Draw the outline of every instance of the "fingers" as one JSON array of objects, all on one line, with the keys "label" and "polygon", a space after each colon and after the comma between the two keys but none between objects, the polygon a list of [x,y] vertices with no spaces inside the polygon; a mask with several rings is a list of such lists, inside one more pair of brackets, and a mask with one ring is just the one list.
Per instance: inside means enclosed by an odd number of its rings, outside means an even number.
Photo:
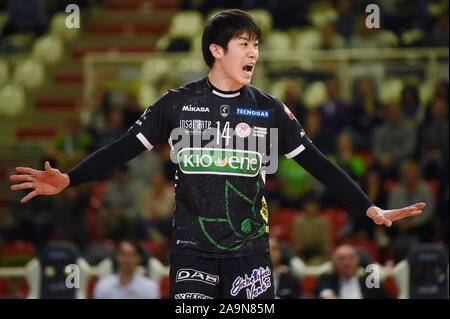
[{"label": "fingers", "polygon": [[49,161],[46,161],[44,165],[45,169],[47,172],[51,172],[51,168],[52,169],[50,165]]},{"label": "fingers", "polygon": [[30,188],[34,188],[34,183],[32,182],[28,182],[24,183],[13,185],[10,187],[10,189],[16,191],[14,190],[18,190]]},{"label": "fingers", "polygon": [[22,174],[24,175],[11,175],[10,178],[11,181],[31,181],[31,182],[35,180],[36,179],[33,176],[29,175]]},{"label": "fingers", "polygon": [[28,194],[23,198],[21,199],[21,203],[24,203],[28,201],[34,197],[38,195],[36,191],[35,190],[33,191]]},{"label": "fingers", "polygon": [[23,173],[31,175],[35,175],[39,173],[40,171],[26,167],[16,167],[16,172],[19,173]]}]

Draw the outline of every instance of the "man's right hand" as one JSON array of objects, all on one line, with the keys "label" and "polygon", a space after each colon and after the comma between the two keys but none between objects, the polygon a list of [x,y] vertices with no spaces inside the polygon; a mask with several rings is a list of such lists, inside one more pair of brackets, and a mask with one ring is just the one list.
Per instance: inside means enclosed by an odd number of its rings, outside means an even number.
[{"label": "man's right hand", "polygon": [[20,201],[24,203],[38,195],[53,195],[59,193],[70,185],[70,179],[68,175],[62,173],[57,169],[51,168],[50,164],[47,160],[44,165],[45,169],[44,171],[37,170],[26,167],[16,167],[16,173],[25,173],[20,175],[11,175],[9,180],[14,181],[23,182],[23,183],[12,185],[10,190],[18,190],[30,188],[34,190],[29,193]]}]

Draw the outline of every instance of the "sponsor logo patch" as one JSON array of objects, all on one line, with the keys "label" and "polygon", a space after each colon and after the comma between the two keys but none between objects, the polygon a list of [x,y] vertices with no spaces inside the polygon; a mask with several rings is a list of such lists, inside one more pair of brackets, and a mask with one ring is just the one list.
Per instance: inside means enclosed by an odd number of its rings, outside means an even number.
[{"label": "sponsor logo patch", "polygon": [[184,112],[210,112],[209,108],[207,107],[200,107],[189,105],[183,105],[182,110]]},{"label": "sponsor logo patch", "polygon": [[267,128],[265,127],[259,127],[255,126],[253,129],[253,136],[258,137],[265,137],[267,134]]},{"label": "sponsor logo patch", "polygon": [[258,174],[262,164],[262,156],[257,152],[242,150],[207,148],[184,148],[178,152],[178,163],[183,173],[188,174],[206,174],[227,175],[231,175],[249,177],[253,177]]},{"label": "sponsor logo patch", "polygon": [[267,110],[257,110],[246,108],[238,108],[240,107],[236,108],[236,114],[238,115],[256,117],[269,118],[269,111]]},{"label": "sponsor logo patch", "polygon": [[237,296],[242,289],[246,288],[246,293],[247,299],[253,299],[264,293],[266,291],[271,287],[271,269],[267,266],[266,268],[260,267],[257,269],[253,269],[252,274],[249,276],[245,273],[244,278],[240,276],[235,279],[232,286],[230,293],[233,296]]},{"label": "sponsor logo patch", "polygon": [[249,125],[246,123],[242,122],[238,124],[237,125],[235,129],[236,135],[242,138],[245,138],[249,136],[250,135],[251,129]]},{"label": "sponsor logo patch", "polygon": [[230,106],[228,105],[221,105],[220,108],[220,113],[223,118],[226,118],[229,114],[230,110]]},{"label": "sponsor logo patch", "polygon": [[205,272],[189,268],[183,268],[179,270],[178,269],[176,276],[176,282],[187,281],[185,280],[198,281],[203,282],[214,286],[218,284],[219,282],[219,276],[210,274]]},{"label": "sponsor logo patch", "polygon": [[177,299],[213,299],[213,298],[203,294],[199,293],[182,293],[178,294],[175,294],[174,298]]}]

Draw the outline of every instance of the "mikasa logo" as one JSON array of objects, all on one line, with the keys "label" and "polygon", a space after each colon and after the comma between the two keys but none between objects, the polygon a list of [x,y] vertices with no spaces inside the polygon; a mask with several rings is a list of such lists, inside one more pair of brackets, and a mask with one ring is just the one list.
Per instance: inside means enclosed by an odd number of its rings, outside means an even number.
[{"label": "mikasa logo", "polygon": [[184,105],[182,109],[182,111],[187,112],[210,112],[209,107],[198,107],[190,105]]}]

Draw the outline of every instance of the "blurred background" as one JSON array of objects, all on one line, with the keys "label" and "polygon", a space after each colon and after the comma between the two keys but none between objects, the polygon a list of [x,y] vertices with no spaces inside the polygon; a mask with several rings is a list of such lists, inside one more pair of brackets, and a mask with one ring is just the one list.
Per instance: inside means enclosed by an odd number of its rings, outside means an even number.
[{"label": "blurred background", "polygon": [[[138,238],[147,256],[138,270],[158,283],[162,298],[168,298],[168,271],[175,166],[171,163],[169,145],[161,145],[120,167],[103,180],[69,189],[56,196],[36,198],[24,205],[19,202],[26,192],[11,192],[8,177],[17,165],[42,169],[45,160],[64,172],[94,150],[111,142],[127,130],[147,107],[167,90],[200,78],[208,73],[201,56],[201,34],[205,20],[222,8],[241,8],[253,15],[263,31],[259,60],[252,83],[277,97],[291,109],[317,147],[342,168],[363,188],[374,203],[383,208],[397,208],[421,201],[428,203],[423,214],[394,224],[391,228],[376,226],[362,212],[352,212],[292,160],[280,157],[278,174],[269,176],[266,183],[271,236],[278,240],[282,254],[281,263],[290,268],[299,284],[297,298],[313,298],[319,276],[331,269],[331,257],[340,244],[349,244],[358,250],[361,267],[373,263],[381,264],[383,285],[393,298],[448,298],[448,171],[449,139],[448,112],[449,52],[448,47],[449,27],[448,0],[393,0],[389,1],[337,0],[310,1],[302,0],[232,0],[226,1],[190,0],[0,0],[0,298],[44,298],[46,291],[42,285],[58,278],[58,269],[48,270],[52,256],[46,251],[51,243],[65,243],[69,259],[86,261],[81,293],[46,296],[92,298],[96,280],[115,271],[114,262],[105,266],[102,262],[114,259],[118,240],[125,236]],[[367,29],[365,8],[372,2],[380,7],[380,28]],[[66,6],[75,3],[80,9],[80,28],[68,28]]]}]

